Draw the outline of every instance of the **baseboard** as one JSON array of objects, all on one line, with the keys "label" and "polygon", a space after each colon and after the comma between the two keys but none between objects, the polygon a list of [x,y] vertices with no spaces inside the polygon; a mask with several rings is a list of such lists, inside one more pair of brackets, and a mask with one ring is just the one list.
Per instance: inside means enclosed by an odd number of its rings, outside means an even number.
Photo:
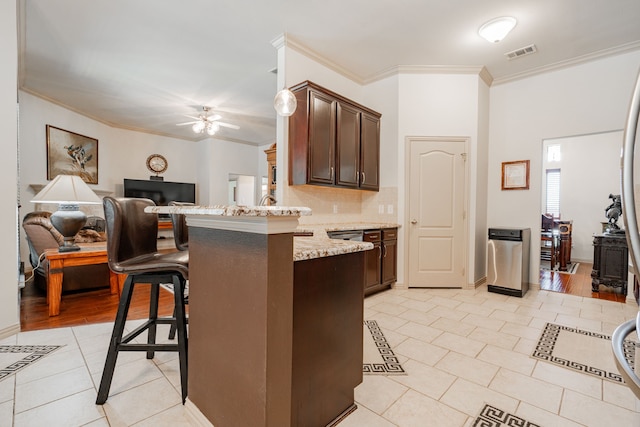
[{"label": "baseboard", "polygon": [[401,283],[396,282],[391,285],[391,289],[408,290],[408,286],[402,283]]},{"label": "baseboard", "polygon": [[20,324],[18,323],[3,329],[1,330],[0,331],[0,340],[3,339],[7,338],[20,332]]},{"label": "baseboard", "polygon": [[214,427],[212,423],[205,417],[195,404],[187,398],[184,405],[187,415],[197,426],[206,427]]}]

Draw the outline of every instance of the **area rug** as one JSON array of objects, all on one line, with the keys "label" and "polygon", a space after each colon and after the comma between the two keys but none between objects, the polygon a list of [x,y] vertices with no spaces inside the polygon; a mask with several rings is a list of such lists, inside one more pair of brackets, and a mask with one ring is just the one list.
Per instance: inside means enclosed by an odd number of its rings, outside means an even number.
[{"label": "area rug", "polygon": [[60,345],[0,345],[0,381],[40,360],[61,347]]},{"label": "area rug", "polygon": [[558,273],[567,274],[575,274],[577,271],[580,264],[581,263],[573,263],[568,265],[567,267],[567,271],[561,271],[559,270],[559,266],[557,266],[553,269],[550,268],[550,262],[546,261],[541,261],[540,266],[541,269],[547,271],[553,271]]},{"label": "area rug", "polygon": [[521,418],[500,409],[487,404],[481,411],[480,415],[476,419],[472,425],[474,427],[516,427],[514,426],[523,427],[540,427],[539,425],[525,420]]},{"label": "area rug", "polygon": [[399,375],[407,375],[397,358],[386,339],[382,331],[375,320],[364,320],[363,343],[363,374],[370,374]]},{"label": "area rug", "polygon": [[[617,383],[625,383],[616,367],[611,344],[611,337],[603,334],[555,324],[547,323],[543,332],[531,356],[538,359],[570,369]],[[636,349],[640,349],[640,344],[626,339],[624,345],[624,354],[631,367],[635,370]]]}]

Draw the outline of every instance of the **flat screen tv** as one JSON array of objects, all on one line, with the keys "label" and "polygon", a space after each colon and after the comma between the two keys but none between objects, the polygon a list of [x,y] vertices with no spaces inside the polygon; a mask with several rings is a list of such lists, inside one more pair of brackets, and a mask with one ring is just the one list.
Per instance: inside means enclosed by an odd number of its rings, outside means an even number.
[{"label": "flat screen tv", "polygon": [[[190,202],[195,203],[195,183],[172,182],[156,180],[148,180],[124,179],[124,197],[147,198],[153,200],[157,206],[167,206],[170,201]],[[168,218],[168,215],[162,214],[160,218]]]}]

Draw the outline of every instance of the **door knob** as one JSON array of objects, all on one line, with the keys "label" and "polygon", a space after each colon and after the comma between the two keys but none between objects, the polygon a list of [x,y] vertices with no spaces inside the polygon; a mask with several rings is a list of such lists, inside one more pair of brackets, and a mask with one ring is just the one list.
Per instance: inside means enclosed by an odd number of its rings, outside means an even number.
[{"label": "door knob", "polygon": [[411,224],[413,224],[413,225],[417,224],[417,220],[413,219],[411,220]]}]

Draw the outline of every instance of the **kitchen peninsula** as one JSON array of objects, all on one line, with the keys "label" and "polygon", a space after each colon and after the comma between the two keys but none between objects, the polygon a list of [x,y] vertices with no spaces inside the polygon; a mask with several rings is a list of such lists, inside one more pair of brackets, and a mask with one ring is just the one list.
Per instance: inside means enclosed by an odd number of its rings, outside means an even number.
[{"label": "kitchen peninsula", "polygon": [[364,270],[365,251],[373,248],[372,243],[332,240],[325,236],[294,237],[299,216],[312,214],[308,208],[268,207],[160,207],[148,208],[148,212],[185,214],[189,228],[190,267],[189,276],[189,362],[188,409],[205,424],[210,423],[217,427],[234,426],[323,426],[335,424],[355,409],[353,390],[362,380],[362,341]]}]

